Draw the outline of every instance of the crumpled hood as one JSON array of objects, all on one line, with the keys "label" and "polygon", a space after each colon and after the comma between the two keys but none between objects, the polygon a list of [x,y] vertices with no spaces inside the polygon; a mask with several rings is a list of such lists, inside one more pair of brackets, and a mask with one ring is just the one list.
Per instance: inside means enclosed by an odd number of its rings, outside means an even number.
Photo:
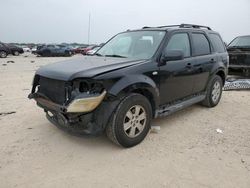
[{"label": "crumpled hood", "polygon": [[72,59],[47,65],[42,67],[37,70],[36,74],[41,75],[39,76],[47,77],[52,79],[68,81],[80,77],[90,78],[107,72],[115,70],[134,65],[145,62],[145,60],[133,60],[126,58],[113,58],[107,57],[87,56],[83,57],[77,58]]}]

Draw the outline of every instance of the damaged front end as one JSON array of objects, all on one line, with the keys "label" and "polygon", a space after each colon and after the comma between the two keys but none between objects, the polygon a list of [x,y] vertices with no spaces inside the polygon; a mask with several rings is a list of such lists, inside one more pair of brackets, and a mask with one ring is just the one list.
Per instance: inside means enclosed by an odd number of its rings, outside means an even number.
[{"label": "damaged front end", "polygon": [[97,135],[103,132],[106,126],[108,119],[110,113],[107,109],[105,113],[106,104],[109,103],[105,98],[107,97],[107,93],[105,89],[100,81],[85,79],[78,79],[71,82],[56,80],[40,76],[41,75],[35,75],[31,94],[29,95],[29,99],[33,99],[36,100],[38,106],[44,109],[47,119],[52,123],[58,127],[68,132],[75,134],[80,134]]}]

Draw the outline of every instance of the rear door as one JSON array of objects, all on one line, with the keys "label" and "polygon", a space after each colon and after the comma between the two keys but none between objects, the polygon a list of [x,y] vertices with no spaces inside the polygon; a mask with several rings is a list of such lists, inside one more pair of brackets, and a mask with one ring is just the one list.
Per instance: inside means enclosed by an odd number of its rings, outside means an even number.
[{"label": "rear door", "polygon": [[205,90],[206,85],[209,77],[210,71],[211,70],[213,65],[217,60],[217,56],[214,54],[212,54],[211,47],[211,45],[205,32],[200,31],[196,31],[191,33],[192,53],[193,59],[194,57],[193,67],[193,71],[194,83],[192,92],[193,94],[198,93]]}]

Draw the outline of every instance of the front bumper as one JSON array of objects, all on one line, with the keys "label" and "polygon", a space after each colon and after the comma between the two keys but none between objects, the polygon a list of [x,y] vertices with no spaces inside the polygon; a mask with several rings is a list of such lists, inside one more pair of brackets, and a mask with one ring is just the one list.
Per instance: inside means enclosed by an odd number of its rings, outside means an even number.
[{"label": "front bumper", "polygon": [[54,125],[58,128],[72,135],[77,136],[97,136],[103,133],[103,128],[99,125],[93,120],[94,114],[92,113],[85,114],[73,119],[68,117],[67,115],[56,112],[50,111],[46,111],[45,109],[46,114],[46,118]]},{"label": "front bumper", "polygon": [[[90,135],[95,136],[101,134],[105,128],[106,124],[108,118],[101,116],[104,114],[103,110],[106,109],[105,104],[101,104],[106,94],[106,90],[100,94],[90,97],[82,98],[78,98],[73,100],[67,105],[60,105],[55,103],[38,93],[34,93],[29,95],[29,99],[34,99],[39,107],[43,108],[46,114],[47,119],[53,124],[57,127],[69,133],[77,136],[80,135]],[[96,108],[100,105],[103,107]]]}]

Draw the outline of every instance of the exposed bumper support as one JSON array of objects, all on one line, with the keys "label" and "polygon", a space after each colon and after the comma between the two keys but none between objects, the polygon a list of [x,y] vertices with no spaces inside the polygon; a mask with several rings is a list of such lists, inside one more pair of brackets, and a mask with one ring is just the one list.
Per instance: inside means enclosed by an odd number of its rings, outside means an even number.
[{"label": "exposed bumper support", "polygon": [[37,93],[31,94],[29,96],[30,99],[34,98],[37,102],[40,107],[51,110],[59,112],[68,113],[83,113],[90,112],[97,108],[97,106],[101,103],[104,98],[106,94],[106,91],[104,91],[99,95],[75,99],[66,106],[57,104],[47,99],[46,99],[38,94]]},{"label": "exposed bumper support", "polygon": [[248,65],[239,65],[231,64],[230,63],[229,68],[250,68],[250,64]]}]

